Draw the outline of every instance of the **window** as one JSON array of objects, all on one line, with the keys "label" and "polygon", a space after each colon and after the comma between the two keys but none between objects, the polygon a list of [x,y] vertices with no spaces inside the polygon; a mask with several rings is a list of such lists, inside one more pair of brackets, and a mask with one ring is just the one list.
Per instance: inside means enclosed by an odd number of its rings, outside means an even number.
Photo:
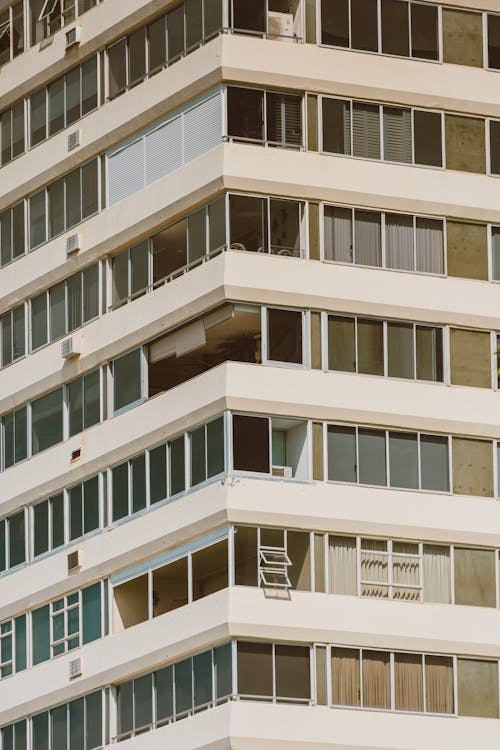
[{"label": "window", "polygon": [[379,45],[377,0],[321,0],[321,43],[328,46],[336,46],[428,60],[439,60],[438,19],[438,6],[400,0],[381,0],[380,5],[381,33],[381,45]]},{"label": "window", "polygon": [[488,60],[487,67],[495,69],[500,69],[500,15],[489,13],[487,15],[487,33],[488,55]]},{"label": "window", "polygon": [[30,143],[32,147],[69,126],[98,107],[98,69],[97,56],[95,55],[88,60],[30,96],[30,120],[31,126]]},{"label": "window", "polygon": [[412,602],[419,601],[451,603],[451,589],[450,550],[449,546],[424,544],[404,541],[335,536],[329,536],[329,560],[330,592],[335,594],[389,598]]},{"label": "window", "polygon": [[115,414],[140,402],[142,398],[143,391],[142,384],[142,349],[140,348],[113,360],[111,364],[113,380],[113,410]]},{"label": "window", "polygon": [[228,136],[232,139],[247,141],[265,142],[274,146],[293,147],[300,148],[302,144],[302,96],[298,95],[229,86],[227,90]]},{"label": "window", "polygon": [[295,201],[230,194],[229,199],[230,237],[230,248],[235,250],[270,253],[285,256],[301,257],[301,231],[304,209],[303,204]]},{"label": "window", "polygon": [[[8,163],[13,159],[25,152],[25,125],[24,102],[23,100],[0,114],[0,139],[1,143],[0,160],[0,165],[3,166]],[[1,25],[0,27],[0,36],[1,34]]]},{"label": "window", "polygon": [[75,0],[75,2],[64,0],[30,0],[30,25],[31,47],[54,33],[59,29],[72,22],[79,16],[86,12],[96,5],[97,0]]},{"label": "window", "polygon": [[223,417],[219,418],[204,425],[190,432],[191,474],[191,486],[194,486],[224,471],[224,430]]},{"label": "window", "polygon": [[25,305],[21,304],[0,317],[0,366],[4,367],[24,356],[26,352],[25,345]]},{"label": "window", "polygon": [[13,568],[25,562],[26,558],[25,543],[26,535],[24,510],[21,510],[4,519],[0,520],[0,572]]},{"label": "window", "polygon": [[31,350],[33,351],[50,341],[54,341],[99,316],[99,265],[95,264],[44,292],[31,300]]},{"label": "window", "polygon": [[27,663],[26,636],[26,614],[19,617],[5,621],[0,624],[0,679],[21,671],[26,669]]},{"label": "window", "polygon": [[430,713],[450,714],[454,712],[453,661],[451,657],[426,654],[404,653],[394,653],[364,649],[339,647],[330,647],[331,659],[331,701],[334,706],[358,706],[396,711],[410,711]]},{"label": "window", "polygon": [[200,709],[214,706],[232,696],[232,644],[227,643],[194,655],[182,661],[168,665],[151,673],[137,677],[130,681],[116,686],[117,706],[117,740],[120,741],[165,724],[173,719],[181,719]]},{"label": "window", "polygon": [[0,214],[0,266],[4,266],[19,257],[25,253],[24,206],[24,202],[21,202]]},{"label": "window", "polygon": [[147,290],[169,281],[187,268],[194,267],[204,260],[219,253],[226,244],[225,211],[225,198],[224,196],[169,226],[149,238],[119,253],[112,258],[112,306],[116,307],[142,296]]},{"label": "window", "polygon": [[62,492],[52,497],[38,503],[33,506],[33,534],[34,538],[33,547],[33,555],[36,557],[50,550],[55,549],[61,546],[65,543],[64,503],[64,496]]},{"label": "window", "polygon": [[14,723],[3,727],[0,731],[2,746],[4,748],[16,748],[16,750],[27,750],[28,722],[26,718]]},{"label": "window", "polygon": [[4,468],[7,468],[14,464],[27,458],[27,407],[24,405],[3,417],[3,450]]},{"label": "window", "polygon": [[257,698],[289,703],[303,703],[308,704],[311,698],[310,691],[310,650],[309,646],[290,645],[239,641],[237,645],[237,666],[238,694],[240,698]]},{"label": "window", "polygon": [[[399,486],[403,488],[436,491],[449,491],[448,464],[448,437],[418,433],[404,433],[349,426],[329,425],[327,432],[328,466],[328,480],[383,486]],[[387,464],[389,468],[389,478],[386,473]]]},{"label": "window", "polygon": [[101,637],[102,599],[101,583],[99,582],[82,590],[68,594],[37,609],[32,612],[32,641],[33,665],[37,664],[72,650]]},{"label": "window", "polygon": [[267,361],[280,362],[300,365],[304,363],[303,346],[303,313],[299,311],[271,308],[267,308]]},{"label": "window", "polygon": [[[31,742],[29,746],[47,750],[68,750],[68,748],[78,747],[82,750],[96,750],[103,745],[103,706],[102,691],[99,690],[31,717]],[[22,750],[26,750],[23,745]]]},{"label": "window", "polygon": [[442,115],[437,112],[396,107],[386,107],[376,104],[322,97],[322,148],[324,152],[348,155],[364,158],[442,167],[441,125]]},{"label": "window", "polygon": [[328,366],[330,370],[364,373],[421,380],[443,382],[443,345],[441,328],[410,323],[402,323],[394,321],[380,321],[352,316],[328,315]]},{"label": "window", "polygon": [[31,402],[31,433],[32,455],[48,448],[63,440],[63,388],[61,387]]},{"label": "window", "polygon": [[114,613],[114,632],[118,632],[150,619],[170,612],[180,607],[216,592],[228,586],[228,547],[227,530],[223,530],[218,539],[213,538],[214,534],[200,538],[188,545],[188,551],[172,550],[150,561],[145,566],[120,573],[113,587]]},{"label": "window", "polygon": [[388,214],[336,206],[325,205],[323,210],[324,260],[427,273],[444,274],[443,220],[402,214]]},{"label": "window", "polygon": [[87,429],[95,424],[99,423],[101,419],[101,401],[100,370],[96,370],[71,382],[66,386],[68,395],[69,425],[69,432],[70,436]]},{"label": "window", "polygon": [[163,67],[176,61],[213,37],[222,29],[222,0],[186,0],[149,24],[138,29],[107,48],[108,68],[108,98],[112,99],[157,72]]},{"label": "window", "polygon": [[98,179],[98,160],[96,158],[29,198],[30,249],[34,248],[51,238],[71,228],[98,211],[99,184]]}]

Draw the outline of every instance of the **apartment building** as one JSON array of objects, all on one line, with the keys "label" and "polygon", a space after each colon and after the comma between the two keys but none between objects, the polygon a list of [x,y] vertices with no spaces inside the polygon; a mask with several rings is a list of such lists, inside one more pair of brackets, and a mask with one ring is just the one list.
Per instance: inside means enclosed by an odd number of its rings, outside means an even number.
[{"label": "apartment building", "polygon": [[401,750],[496,750],[500,741],[500,165],[500,2],[494,0],[108,0],[1,0],[0,5],[0,750],[195,749],[228,750],[394,749]]}]

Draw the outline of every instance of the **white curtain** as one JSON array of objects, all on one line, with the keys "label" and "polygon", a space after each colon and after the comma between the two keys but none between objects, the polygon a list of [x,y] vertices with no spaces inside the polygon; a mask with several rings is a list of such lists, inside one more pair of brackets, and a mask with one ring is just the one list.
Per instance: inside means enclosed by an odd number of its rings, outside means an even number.
[{"label": "white curtain", "polygon": [[414,270],[414,247],[413,224],[413,218],[409,216],[393,214],[386,214],[386,264],[388,268],[392,268],[404,270]]},{"label": "white curtain", "polygon": [[352,213],[351,209],[332,206],[325,206],[324,211],[324,247],[325,259],[349,263],[353,263],[352,242]]},{"label": "white curtain", "polygon": [[444,274],[443,232],[443,224],[442,220],[429,219],[416,217],[416,270],[422,272],[438,274]]},{"label": "white curtain", "polygon": [[374,540],[367,540],[362,540],[361,559],[361,568],[362,596],[382,597],[387,598],[389,593],[388,582],[388,566],[387,543]]},{"label": "white curtain", "polygon": [[355,210],[355,263],[357,264],[381,267],[381,214],[371,211]]},{"label": "white curtain", "polygon": [[330,536],[329,541],[329,562],[330,584],[330,593],[349,595],[357,595],[356,549],[356,539],[351,537]]},{"label": "white curtain", "polygon": [[450,594],[450,563],[449,548],[444,546],[434,545],[424,545],[423,577],[424,597],[424,601],[450,603],[451,599]]}]

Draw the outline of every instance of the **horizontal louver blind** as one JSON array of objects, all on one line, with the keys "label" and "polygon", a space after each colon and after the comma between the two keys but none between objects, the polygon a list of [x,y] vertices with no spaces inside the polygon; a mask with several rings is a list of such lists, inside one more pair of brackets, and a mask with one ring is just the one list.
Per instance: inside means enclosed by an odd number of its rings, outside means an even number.
[{"label": "horizontal louver blind", "polygon": [[183,161],[182,157],[183,153],[182,132],[182,118],[180,116],[158,128],[146,136],[146,184],[150,184],[156,180],[182,166]]},{"label": "horizontal louver blind", "polygon": [[139,139],[115,153],[108,160],[108,200],[110,206],[130,195],[141,189],[145,186],[144,163],[144,138]]},{"label": "horizontal louver blind", "polygon": [[353,107],[353,155],[365,158],[380,159],[380,128],[379,107],[376,105],[371,105],[354,102]]},{"label": "horizontal louver blind", "polygon": [[222,99],[220,94],[216,94],[186,112],[184,119],[184,161],[187,162],[210,150],[220,143],[222,138]]},{"label": "horizontal louver blind", "polygon": [[108,204],[112,205],[168,174],[222,142],[223,132],[223,103],[222,92],[218,91],[204,100],[181,111],[144,132],[133,143],[108,153]]},{"label": "horizontal louver blind", "polygon": [[384,107],[383,113],[384,133],[384,160],[407,163],[412,163],[411,117],[411,111],[408,109]]}]

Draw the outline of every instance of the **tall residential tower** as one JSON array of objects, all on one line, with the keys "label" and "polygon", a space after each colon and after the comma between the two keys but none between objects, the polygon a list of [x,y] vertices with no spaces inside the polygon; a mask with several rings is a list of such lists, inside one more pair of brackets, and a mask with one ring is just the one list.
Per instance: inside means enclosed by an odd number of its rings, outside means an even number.
[{"label": "tall residential tower", "polygon": [[0,0],[0,750],[202,750],[497,750],[500,746],[500,405],[498,365],[500,301],[500,0],[49,0]]}]

